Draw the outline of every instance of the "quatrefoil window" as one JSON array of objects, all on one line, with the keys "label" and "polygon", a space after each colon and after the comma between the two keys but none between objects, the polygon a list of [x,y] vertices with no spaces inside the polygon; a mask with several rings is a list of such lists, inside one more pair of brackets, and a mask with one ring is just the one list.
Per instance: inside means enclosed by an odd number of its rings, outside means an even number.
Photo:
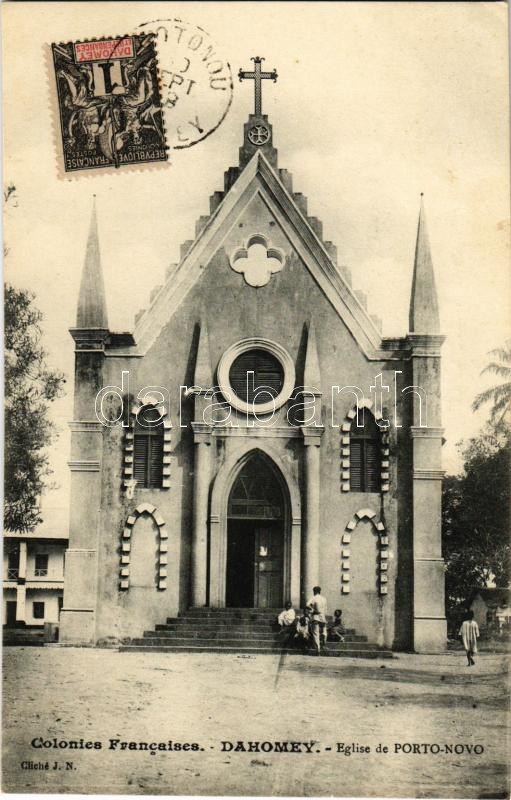
[{"label": "quatrefoil window", "polygon": [[239,248],[231,255],[230,262],[231,268],[235,271],[243,274],[246,282],[252,287],[261,287],[267,285],[272,275],[282,270],[285,262],[285,254],[279,249],[271,246],[266,238],[259,233],[249,238],[245,247]]}]

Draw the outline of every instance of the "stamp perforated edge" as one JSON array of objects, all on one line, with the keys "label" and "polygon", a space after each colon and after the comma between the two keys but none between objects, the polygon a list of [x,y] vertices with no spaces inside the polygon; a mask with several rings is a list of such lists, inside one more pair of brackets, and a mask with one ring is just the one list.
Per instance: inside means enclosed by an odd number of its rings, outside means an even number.
[{"label": "stamp perforated edge", "polygon": [[[162,112],[162,126],[168,158],[163,161],[128,163],[119,168],[112,165],[90,169],[85,168],[73,171],[65,171],[60,113],[52,48],[52,44],[79,44],[87,42],[107,41],[113,39],[120,39],[136,35],[140,35],[141,31],[134,33],[127,33],[122,35],[90,37],[63,42],[43,43],[43,55],[45,63],[46,80],[49,102],[50,122],[52,129],[52,139],[58,179],[64,181],[91,178],[98,176],[132,173],[143,173],[168,169],[172,164],[170,156],[172,149],[167,143],[164,114]],[[150,31],[144,31],[145,34],[153,37],[154,41],[160,96],[162,91],[161,76],[159,66],[156,34]]]}]

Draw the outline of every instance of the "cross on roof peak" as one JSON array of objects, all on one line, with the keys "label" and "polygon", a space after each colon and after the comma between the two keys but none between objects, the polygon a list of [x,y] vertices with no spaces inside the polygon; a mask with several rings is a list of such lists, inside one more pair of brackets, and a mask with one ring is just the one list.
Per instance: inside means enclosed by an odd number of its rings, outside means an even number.
[{"label": "cross on roof peak", "polygon": [[245,71],[240,68],[238,75],[240,82],[245,79],[250,79],[254,80],[255,101],[255,108],[254,113],[257,117],[262,115],[262,79],[269,79],[276,82],[278,77],[276,70],[270,71],[261,71],[261,65],[264,58],[257,56],[250,59],[254,62],[254,71]]}]

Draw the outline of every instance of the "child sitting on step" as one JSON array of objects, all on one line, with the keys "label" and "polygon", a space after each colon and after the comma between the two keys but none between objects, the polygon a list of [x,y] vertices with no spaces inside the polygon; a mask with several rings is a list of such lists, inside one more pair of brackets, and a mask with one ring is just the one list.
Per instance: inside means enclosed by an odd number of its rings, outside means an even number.
[{"label": "child sitting on step", "polygon": [[342,618],[342,610],[337,608],[334,612],[334,618],[328,627],[328,640],[331,641],[344,642],[344,635],[346,631]]},{"label": "child sitting on step", "polygon": [[310,638],[310,623],[307,609],[304,609],[303,614],[297,619],[296,623],[294,639],[296,643],[306,648],[308,645]]}]

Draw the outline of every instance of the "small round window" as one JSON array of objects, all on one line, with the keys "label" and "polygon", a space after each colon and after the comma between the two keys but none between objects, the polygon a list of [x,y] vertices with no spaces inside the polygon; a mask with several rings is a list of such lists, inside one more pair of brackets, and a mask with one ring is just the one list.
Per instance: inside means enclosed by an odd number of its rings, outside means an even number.
[{"label": "small round window", "polygon": [[261,349],[254,349],[243,353],[235,359],[229,371],[229,382],[236,396],[245,402],[258,404],[268,402],[271,397],[276,398],[280,395],[284,384],[284,370],[282,364],[273,354]]},{"label": "small round window", "polygon": [[270,340],[256,337],[240,341],[228,348],[221,358],[218,367],[218,383],[225,398],[233,408],[245,413],[272,413],[286,403],[293,392],[295,379],[294,363],[285,349],[279,344]]}]

